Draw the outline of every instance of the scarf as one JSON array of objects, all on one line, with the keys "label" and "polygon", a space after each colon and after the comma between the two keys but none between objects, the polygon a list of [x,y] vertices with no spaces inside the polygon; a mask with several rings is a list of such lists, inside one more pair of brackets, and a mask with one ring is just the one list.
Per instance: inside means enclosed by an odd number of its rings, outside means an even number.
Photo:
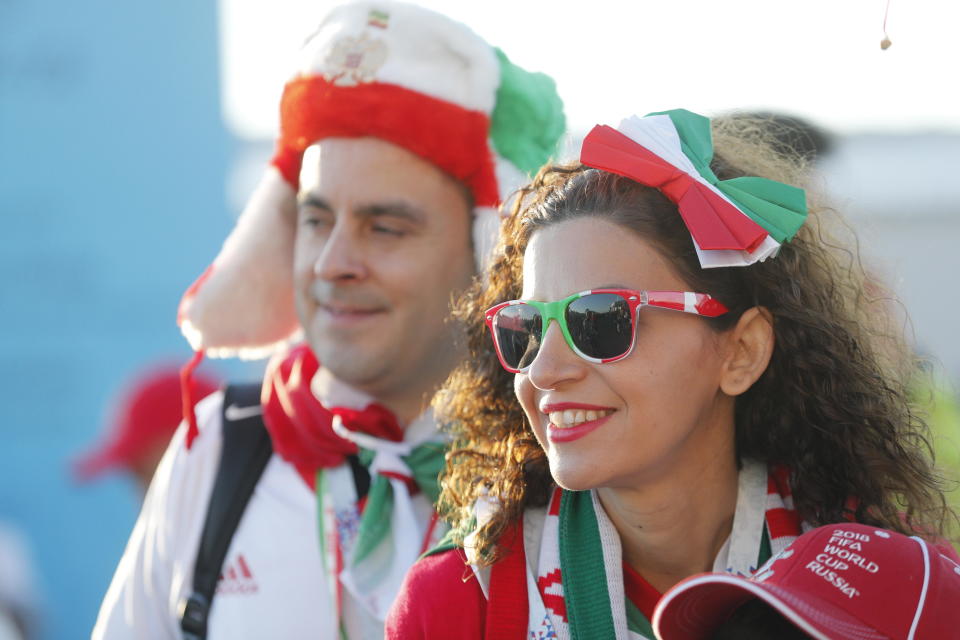
[{"label": "scarf", "polygon": [[323,377],[331,379],[329,387],[335,387],[332,378],[326,370],[321,370],[318,361],[307,344],[299,344],[283,356],[271,359],[265,374],[262,400],[264,421],[277,454],[293,465],[309,487],[314,489],[317,470],[336,467],[344,463],[348,457],[360,453],[356,443],[337,434],[333,427],[333,418],[338,415],[356,430],[385,440],[398,441],[403,439],[403,431],[392,413],[381,405],[370,402],[366,396],[341,384],[328,404],[320,402],[310,386],[320,370]]},{"label": "scarf", "polygon": [[[401,585],[403,577],[425,548],[432,546],[445,529],[438,524],[433,505],[439,495],[438,476],[444,462],[446,443],[441,437],[431,410],[423,414],[403,430],[392,412],[360,392],[335,379],[326,369],[322,369],[308,346],[302,344],[268,366],[263,395],[264,419],[277,454],[294,466],[307,485],[317,492],[320,544],[340,626],[353,627],[355,635],[366,636],[365,630],[380,627]],[[368,495],[359,497],[349,456],[355,456],[371,475]],[[352,603],[344,599],[344,589],[351,597]]]},{"label": "scarf", "polygon": [[[596,491],[571,492],[556,488],[543,519],[535,579],[524,557],[536,553],[528,539],[520,553],[512,553],[503,559],[504,568],[494,566],[489,575],[489,607],[498,609],[488,614],[488,620],[499,618],[510,622],[509,636],[518,637],[525,631],[528,638],[654,640],[651,624],[625,597],[621,546],[618,533],[604,511]],[[785,469],[768,470],[762,463],[747,461],[739,474],[737,504],[731,534],[715,559],[713,570],[749,577],[769,556],[780,552],[800,534],[803,527],[794,508]],[[527,599],[498,597],[498,593],[516,592],[524,582]],[[505,588],[502,577],[524,574],[524,578],[514,577],[514,589]]]}]

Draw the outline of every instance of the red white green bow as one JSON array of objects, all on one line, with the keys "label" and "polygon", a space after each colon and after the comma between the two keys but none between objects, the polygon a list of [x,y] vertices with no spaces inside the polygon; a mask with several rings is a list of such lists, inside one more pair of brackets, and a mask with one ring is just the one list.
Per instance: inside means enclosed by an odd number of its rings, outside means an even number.
[{"label": "red white green bow", "polygon": [[807,212],[804,190],[761,177],[741,177],[720,181],[709,167],[714,153],[709,118],[682,109],[649,114],[642,118],[633,116],[622,121],[618,129],[599,124],[585,137],[581,151],[581,162],[585,165],[620,175],[658,189],[678,206],[679,212],[692,236],[702,267],[746,266],[776,255],[781,244],[791,239],[805,220]]}]

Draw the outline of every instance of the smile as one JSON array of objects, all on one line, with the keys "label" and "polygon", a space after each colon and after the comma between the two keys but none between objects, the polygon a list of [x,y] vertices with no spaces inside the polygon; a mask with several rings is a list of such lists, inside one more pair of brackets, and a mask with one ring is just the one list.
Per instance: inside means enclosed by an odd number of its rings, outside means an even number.
[{"label": "smile", "polygon": [[332,315],[339,316],[355,315],[360,316],[370,315],[382,312],[384,309],[377,309],[373,308],[369,309],[348,307],[338,307],[322,304],[319,307],[324,311]]},{"label": "smile", "polygon": [[610,408],[569,403],[542,406],[543,412],[548,416],[549,422],[547,433],[548,439],[553,442],[569,442],[582,438],[606,423],[615,410]]},{"label": "smile", "polygon": [[549,419],[551,424],[557,428],[564,429],[577,427],[586,422],[592,422],[612,414],[613,410],[602,409],[598,411],[594,410],[578,410],[569,409],[561,411],[555,411],[548,414]]},{"label": "smile", "polygon": [[318,309],[325,322],[331,327],[340,327],[344,328],[365,326],[366,322],[371,321],[385,313],[386,310],[381,308],[363,308],[343,306],[333,306],[325,304],[320,304]]}]

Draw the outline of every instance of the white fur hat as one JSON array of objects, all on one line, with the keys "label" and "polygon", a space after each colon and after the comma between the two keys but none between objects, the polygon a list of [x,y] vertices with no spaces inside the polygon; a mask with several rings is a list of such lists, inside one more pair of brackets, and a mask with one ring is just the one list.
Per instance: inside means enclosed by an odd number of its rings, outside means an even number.
[{"label": "white fur hat", "polygon": [[295,200],[302,154],[309,145],[328,137],[379,137],[425,158],[470,188],[475,204],[474,244],[480,266],[496,238],[498,203],[550,158],[565,127],[561,101],[549,76],[523,71],[464,25],[418,6],[386,0],[348,3],[333,10],[304,45],[297,69],[285,89],[281,104],[281,131],[277,154],[213,265],[186,291],[178,312],[178,324],[194,348],[214,357],[264,357],[296,335],[299,329],[293,301],[292,261],[295,224]]}]

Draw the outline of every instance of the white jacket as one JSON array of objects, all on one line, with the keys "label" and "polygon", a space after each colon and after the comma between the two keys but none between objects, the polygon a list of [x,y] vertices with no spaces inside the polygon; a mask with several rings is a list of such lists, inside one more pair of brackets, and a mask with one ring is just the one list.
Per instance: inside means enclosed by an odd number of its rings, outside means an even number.
[{"label": "white jacket", "polygon": [[[269,461],[232,539],[209,615],[208,640],[256,638],[336,638],[332,602],[325,580],[318,541],[316,497],[292,466],[275,455]],[[196,410],[200,432],[189,451],[184,446],[185,425],[181,425],[158,467],[134,529],[102,605],[92,636],[94,640],[181,639],[179,605],[192,591],[193,568],[222,445],[222,393],[217,392],[198,404]]]}]

